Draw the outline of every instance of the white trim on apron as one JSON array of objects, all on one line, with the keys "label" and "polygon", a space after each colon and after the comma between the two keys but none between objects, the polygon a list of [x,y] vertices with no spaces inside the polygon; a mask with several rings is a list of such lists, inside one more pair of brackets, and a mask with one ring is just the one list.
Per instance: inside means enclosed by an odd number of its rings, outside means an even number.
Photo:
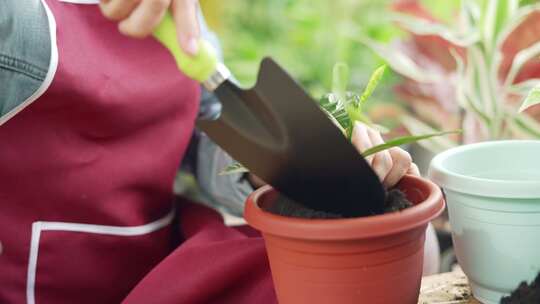
[{"label": "white trim on apron", "polygon": [[35,304],[35,283],[38,258],[40,237],[42,231],[58,231],[77,232],[97,234],[121,236],[138,236],[154,232],[171,224],[175,214],[174,207],[166,216],[153,222],[139,226],[113,226],[86,224],[80,223],[38,221],[32,224],[32,232],[27,277],[27,285],[26,292],[27,304]]},{"label": "white trim on apron", "polygon": [[58,63],[58,49],[56,35],[56,22],[54,16],[48,6],[45,0],[41,0],[47,15],[49,28],[50,32],[51,46],[51,53],[49,65],[47,73],[45,79],[37,90],[23,102],[6,114],[0,117],[0,126],[7,122],[10,119],[20,112],[26,107],[36,100],[48,89],[52,82],[57,69]]}]

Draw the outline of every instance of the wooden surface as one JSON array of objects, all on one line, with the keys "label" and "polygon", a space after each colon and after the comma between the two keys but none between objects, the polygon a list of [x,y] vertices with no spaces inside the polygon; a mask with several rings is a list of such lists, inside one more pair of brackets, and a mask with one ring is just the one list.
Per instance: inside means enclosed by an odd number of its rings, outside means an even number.
[{"label": "wooden surface", "polygon": [[466,276],[459,270],[454,272],[435,275],[423,278],[419,300],[418,304],[482,304],[472,297]]}]

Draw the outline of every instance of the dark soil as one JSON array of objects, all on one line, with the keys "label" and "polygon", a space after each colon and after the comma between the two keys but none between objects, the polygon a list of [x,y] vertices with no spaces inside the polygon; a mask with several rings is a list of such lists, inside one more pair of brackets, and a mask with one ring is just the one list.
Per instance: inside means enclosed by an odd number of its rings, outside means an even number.
[{"label": "dark soil", "polygon": [[510,296],[502,298],[500,302],[502,304],[540,304],[540,272],[535,280],[529,285],[525,282],[521,282],[517,289],[512,292]]},{"label": "dark soil", "polygon": [[414,205],[408,200],[403,192],[398,189],[390,189],[386,194],[385,206],[384,213],[388,213],[393,212],[400,211],[410,207]]},{"label": "dark soil", "polygon": [[[285,196],[281,195],[277,199],[275,203],[264,210],[275,214],[292,217],[315,219],[332,219],[347,218],[348,216],[308,208],[292,200]],[[403,192],[397,189],[392,189],[387,192],[386,196],[384,213],[400,211],[414,205],[409,201],[408,201]]]}]

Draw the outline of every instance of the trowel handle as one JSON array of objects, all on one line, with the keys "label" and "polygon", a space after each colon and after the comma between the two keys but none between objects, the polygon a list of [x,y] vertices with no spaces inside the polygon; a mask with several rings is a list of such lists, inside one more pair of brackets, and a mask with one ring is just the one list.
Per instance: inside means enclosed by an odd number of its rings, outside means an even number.
[{"label": "trowel handle", "polygon": [[191,56],[185,53],[179,46],[175,24],[171,15],[168,11],[152,35],[168,49],[175,59],[178,67],[185,74],[192,79],[202,83],[208,80],[216,71],[218,63],[216,52],[210,43],[203,39],[199,40],[199,51],[195,56]]}]

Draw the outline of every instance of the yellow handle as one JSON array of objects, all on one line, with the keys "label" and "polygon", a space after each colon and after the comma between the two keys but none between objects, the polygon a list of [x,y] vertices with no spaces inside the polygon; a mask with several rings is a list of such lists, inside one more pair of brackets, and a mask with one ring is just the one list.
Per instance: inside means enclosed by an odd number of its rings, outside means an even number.
[{"label": "yellow handle", "polygon": [[174,57],[179,69],[189,77],[200,82],[204,82],[215,72],[218,61],[216,53],[212,45],[203,39],[199,40],[199,52],[194,56],[188,55],[179,47],[175,24],[172,17],[168,11],[163,19],[153,33],[154,37],[166,47]]}]

